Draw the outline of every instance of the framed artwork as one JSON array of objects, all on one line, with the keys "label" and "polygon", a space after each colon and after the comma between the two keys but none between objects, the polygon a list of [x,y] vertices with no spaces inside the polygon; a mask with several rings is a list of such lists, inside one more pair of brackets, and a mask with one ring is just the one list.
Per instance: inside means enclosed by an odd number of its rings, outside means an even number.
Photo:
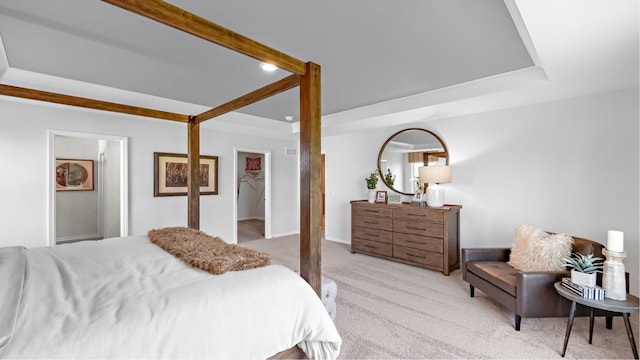
[{"label": "framed artwork", "polygon": [[261,158],[259,157],[256,158],[246,157],[245,162],[245,171],[261,171]]},{"label": "framed artwork", "polygon": [[251,157],[246,157],[245,160],[245,173],[255,178],[256,178],[260,175],[262,170],[261,166],[261,162],[262,158],[260,157],[253,158]]},{"label": "framed artwork", "polygon": [[388,194],[388,204],[400,204],[402,203],[401,199],[401,195],[396,193],[391,193],[393,194]]},{"label": "framed artwork", "polygon": [[376,191],[376,203],[387,203],[387,191]]},{"label": "framed artwork", "polygon": [[72,159],[56,159],[56,191],[94,191],[94,160]]},{"label": "framed artwork", "polygon": [[[154,197],[167,196],[187,196],[188,187],[187,154],[182,154],[154,152]],[[218,195],[218,156],[200,156],[199,173],[200,195]]]}]

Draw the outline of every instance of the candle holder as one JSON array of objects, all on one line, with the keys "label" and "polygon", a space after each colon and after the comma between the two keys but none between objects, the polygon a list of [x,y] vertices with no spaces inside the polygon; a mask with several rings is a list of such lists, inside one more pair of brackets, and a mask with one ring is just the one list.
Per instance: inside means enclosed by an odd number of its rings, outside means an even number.
[{"label": "candle holder", "polygon": [[625,266],[622,261],[627,256],[626,252],[622,252],[610,251],[606,249],[601,250],[606,257],[606,259],[603,265],[603,287],[605,290],[605,297],[616,300],[626,301],[626,289]]}]

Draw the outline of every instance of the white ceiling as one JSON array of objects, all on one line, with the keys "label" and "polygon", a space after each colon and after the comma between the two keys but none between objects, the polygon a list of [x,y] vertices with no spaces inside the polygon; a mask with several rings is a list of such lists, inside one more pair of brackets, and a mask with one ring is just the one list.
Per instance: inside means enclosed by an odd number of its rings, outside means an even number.
[{"label": "white ceiling", "polygon": [[[312,61],[322,66],[322,105],[324,126],[339,132],[365,126],[416,121],[420,119],[450,116],[507,106],[638,86],[638,0],[402,0],[301,1],[297,0],[227,0],[215,1],[171,0],[173,4],[304,61]],[[100,1],[54,0],[3,0],[0,4],[0,35],[4,50],[0,49],[0,82],[193,114],[221,104],[288,75],[284,70],[266,73],[259,69],[256,61]],[[294,89],[240,110],[252,122],[255,116],[282,121],[286,115],[298,116],[298,90]]]}]

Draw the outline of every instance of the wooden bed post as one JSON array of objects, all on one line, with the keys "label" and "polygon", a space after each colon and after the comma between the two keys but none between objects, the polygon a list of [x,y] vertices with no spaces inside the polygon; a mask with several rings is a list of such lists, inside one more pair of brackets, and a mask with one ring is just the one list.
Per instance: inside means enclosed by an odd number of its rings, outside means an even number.
[{"label": "wooden bed post", "polygon": [[321,294],[321,244],[322,232],[321,221],[322,217],[321,188],[321,77],[320,66],[309,61],[306,65],[306,73],[300,79],[300,196],[300,269],[301,275],[311,286],[320,297]]},{"label": "wooden bed post", "polygon": [[195,116],[190,116],[188,124],[188,152],[187,157],[188,167],[188,227],[199,230],[200,210],[200,197],[199,174],[200,134],[200,126],[197,122]]}]

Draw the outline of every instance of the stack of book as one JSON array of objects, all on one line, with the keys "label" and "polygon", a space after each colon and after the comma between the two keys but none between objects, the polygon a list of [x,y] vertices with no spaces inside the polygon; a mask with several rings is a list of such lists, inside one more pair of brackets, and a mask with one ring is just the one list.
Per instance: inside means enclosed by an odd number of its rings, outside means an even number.
[{"label": "stack of book", "polygon": [[583,286],[572,282],[570,277],[562,277],[562,286],[577,295],[583,298],[593,300],[605,300],[605,291],[602,287],[598,286],[592,287]]}]

